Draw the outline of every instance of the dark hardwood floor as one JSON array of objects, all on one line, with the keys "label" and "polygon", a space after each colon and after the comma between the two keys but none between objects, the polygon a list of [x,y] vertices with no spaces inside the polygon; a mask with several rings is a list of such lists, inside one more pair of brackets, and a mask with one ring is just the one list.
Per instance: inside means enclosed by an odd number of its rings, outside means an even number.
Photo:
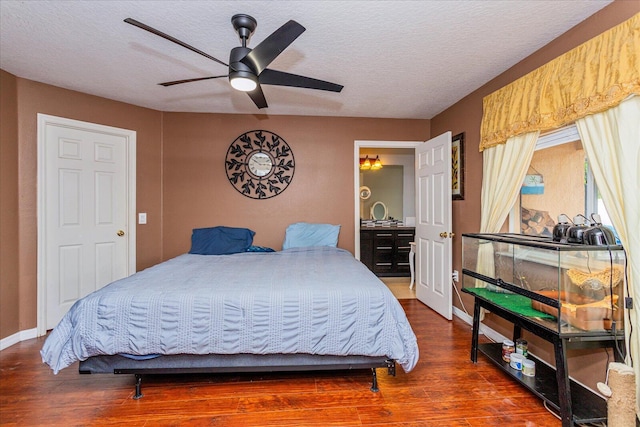
[{"label": "dark hardwood floor", "polygon": [[244,374],[143,377],[143,399],[133,400],[134,380],[132,375],[79,375],[76,364],[55,375],[42,363],[39,351],[45,339],[39,338],[22,342],[0,352],[0,424],[4,426],[60,425],[69,426],[127,425],[134,426],[194,425],[237,426],[441,426],[559,426],[560,422],[545,409],[541,401],[496,368],[481,355],[475,366],[469,359],[471,327],[458,319],[448,322],[416,300],[401,300],[419,341],[420,359],[415,369],[407,374],[398,366],[396,377],[388,376],[385,369],[378,369],[380,393],[369,391],[371,371],[353,371],[269,374]]}]

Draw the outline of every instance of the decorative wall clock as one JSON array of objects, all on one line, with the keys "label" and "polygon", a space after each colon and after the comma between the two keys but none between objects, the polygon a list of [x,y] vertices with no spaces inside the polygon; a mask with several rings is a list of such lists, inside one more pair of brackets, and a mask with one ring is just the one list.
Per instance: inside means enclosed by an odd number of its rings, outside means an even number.
[{"label": "decorative wall clock", "polygon": [[284,139],[274,133],[263,130],[255,130],[244,133],[234,140],[227,152],[225,162],[225,167],[228,179],[235,189],[245,196],[256,199],[266,199],[276,196],[286,189],[292,180],[295,167],[294,157],[291,149]]}]

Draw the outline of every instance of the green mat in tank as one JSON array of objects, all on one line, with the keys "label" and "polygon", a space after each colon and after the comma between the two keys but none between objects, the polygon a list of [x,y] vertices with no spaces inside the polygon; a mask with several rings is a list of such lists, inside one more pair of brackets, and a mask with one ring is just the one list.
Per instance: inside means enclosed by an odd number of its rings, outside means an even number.
[{"label": "green mat in tank", "polygon": [[466,288],[465,291],[479,296],[511,311],[527,317],[533,317],[547,319],[555,319],[555,316],[533,309],[531,305],[531,299],[518,294],[508,293],[494,292],[486,288]]}]

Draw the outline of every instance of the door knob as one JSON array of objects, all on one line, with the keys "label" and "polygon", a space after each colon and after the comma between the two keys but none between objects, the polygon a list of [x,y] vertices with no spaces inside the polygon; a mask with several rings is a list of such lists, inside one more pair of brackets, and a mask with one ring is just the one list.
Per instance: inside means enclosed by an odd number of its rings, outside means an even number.
[{"label": "door knob", "polygon": [[121,237],[122,236],[124,236],[125,232],[122,230],[118,230],[117,235]]},{"label": "door knob", "polygon": [[447,237],[447,233],[445,232],[441,232],[439,235],[440,237],[445,238]]}]

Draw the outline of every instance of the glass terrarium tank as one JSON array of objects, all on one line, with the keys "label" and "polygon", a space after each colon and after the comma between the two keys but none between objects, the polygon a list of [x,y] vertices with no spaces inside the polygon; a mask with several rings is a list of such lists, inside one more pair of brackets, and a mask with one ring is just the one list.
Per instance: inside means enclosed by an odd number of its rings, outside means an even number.
[{"label": "glass terrarium tank", "polygon": [[554,242],[551,238],[507,233],[492,234],[463,234],[463,290],[533,321],[560,334],[581,334],[611,332],[615,334],[623,330],[624,295],[626,259],[622,246],[600,246]]}]

